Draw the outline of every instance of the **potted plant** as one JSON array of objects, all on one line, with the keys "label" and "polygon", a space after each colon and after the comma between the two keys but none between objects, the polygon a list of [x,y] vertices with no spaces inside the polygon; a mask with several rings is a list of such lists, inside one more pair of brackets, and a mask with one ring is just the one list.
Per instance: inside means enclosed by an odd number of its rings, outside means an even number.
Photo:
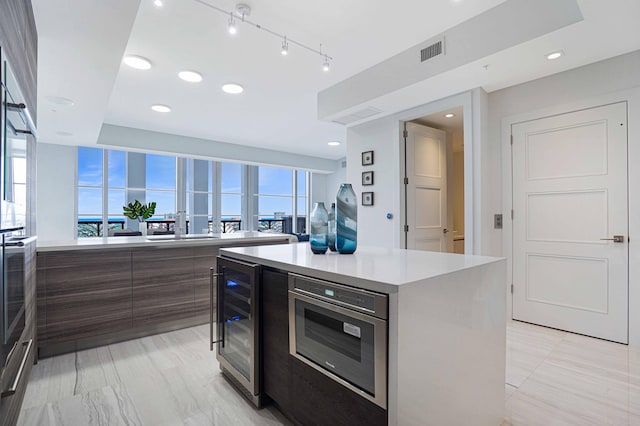
[{"label": "potted plant", "polygon": [[136,199],[133,203],[128,203],[128,205],[123,207],[123,212],[126,217],[133,220],[138,220],[139,224],[139,229],[143,236],[146,235],[147,229],[146,220],[154,215],[156,206],[156,202],[150,202],[147,204],[142,203]]}]

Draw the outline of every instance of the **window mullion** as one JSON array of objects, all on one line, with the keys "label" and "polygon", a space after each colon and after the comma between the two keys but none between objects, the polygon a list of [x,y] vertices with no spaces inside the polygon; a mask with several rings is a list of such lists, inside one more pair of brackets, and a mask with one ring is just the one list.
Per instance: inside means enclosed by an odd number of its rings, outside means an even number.
[{"label": "window mullion", "polygon": [[[292,175],[293,185],[292,183],[293,188],[292,201],[292,227],[291,232],[298,233],[297,218],[298,214],[297,203],[298,191],[298,187],[297,170],[294,169]],[[283,231],[284,233],[284,228]]]},{"label": "window mullion", "polygon": [[103,156],[102,154],[103,159],[102,166],[103,170],[102,177],[102,219],[103,237],[108,237],[109,224],[108,223],[108,152],[107,148],[102,150]]}]

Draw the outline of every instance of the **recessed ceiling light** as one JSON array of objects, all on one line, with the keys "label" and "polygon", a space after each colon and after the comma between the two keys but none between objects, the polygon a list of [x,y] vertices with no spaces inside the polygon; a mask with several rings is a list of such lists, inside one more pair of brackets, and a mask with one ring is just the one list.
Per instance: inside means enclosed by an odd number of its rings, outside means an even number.
[{"label": "recessed ceiling light", "polygon": [[559,58],[564,55],[564,52],[562,51],[555,51],[557,52],[553,52],[545,56],[549,60],[553,60]]},{"label": "recessed ceiling light", "polygon": [[170,107],[165,105],[158,104],[156,105],[152,105],[151,108],[154,111],[162,113],[167,113],[171,111],[171,109]]},{"label": "recessed ceiling light", "polygon": [[456,115],[452,113],[448,113],[443,115],[445,116],[443,117],[448,118],[452,118]]},{"label": "recessed ceiling light", "polygon": [[222,86],[222,90],[227,93],[232,94],[238,94],[243,93],[244,89],[241,85],[234,83],[227,83]]},{"label": "recessed ceiling light", "polygon": [[163,5],[163,1],[161,0],[154,0],[154,5],[157,7],[162,7]]},{"label": "recessed ceiling light", "polygon": [[133,68],[142,70],[146,70],[150,69],[152,65],[150,61],[144,57],[133,55],[128,55],[123,58],[123,62],[127,65]]},{"label": "recessed ceiling light", "polygon": [[46,99],[49,103],[60,106],[66,106],[64,107],[76,105],[74,104],[76,103],[72,100],[64,97],[54,96],[47,96]]},{"label": "recessed ceiling light", "polygon": [[193,83],[201,82],[203,79],[202,75],[197,72],[193,71],[182,71],[178,73],[178,75],[182,80]]},{"label": "recessed ceiling light", "polygon": [[328,142],[328,145],[331,146],[337,146],[341,145],[341,142],[337,141],[332,141]]}]

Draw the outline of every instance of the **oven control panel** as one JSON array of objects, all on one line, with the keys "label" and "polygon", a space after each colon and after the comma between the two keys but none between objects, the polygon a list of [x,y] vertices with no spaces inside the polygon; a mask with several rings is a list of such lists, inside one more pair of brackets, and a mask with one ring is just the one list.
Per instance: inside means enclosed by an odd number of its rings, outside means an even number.
[{"label": "oven control panel", "polygon": [[289,273],[289,289],[303,292],[343,306],[362,311],[381,318],[387,318],[388,300],[387,295],[331,282],[321,280],[292,273]]}]

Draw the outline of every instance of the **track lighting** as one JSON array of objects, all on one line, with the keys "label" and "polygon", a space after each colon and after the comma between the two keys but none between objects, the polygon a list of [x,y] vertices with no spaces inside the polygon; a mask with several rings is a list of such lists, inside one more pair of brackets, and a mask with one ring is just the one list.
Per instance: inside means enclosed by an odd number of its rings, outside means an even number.
[{"label": "track lighting", "polygon": [[234,35],[237,33],[237,28],[234,17],[232,12],[231,11],[230,16],[228,23],[228,30],[229,34]]},{"label": "track lighting", "polygon": [[323,57],[323,63],[322,67],[323,71],[328,72],[330,68],[330,61],[334,59],[322,51],[322,44],[319,49],[314,48],[289,38],[279,33],[247,19],[251,15],[251,10],[250,6],[244,3],[238,3],[233,11],[229,11],[209,3],[210,0],[194,0],[194,1],[223,14],[229,16],[228,25],[228,33],[234,36],[238,30],[238,23],[248,24],[252,26],[256,29],[282,39],[281,50],[281,55],[286,56],[289,52],[289,44],[293,45]]}]

